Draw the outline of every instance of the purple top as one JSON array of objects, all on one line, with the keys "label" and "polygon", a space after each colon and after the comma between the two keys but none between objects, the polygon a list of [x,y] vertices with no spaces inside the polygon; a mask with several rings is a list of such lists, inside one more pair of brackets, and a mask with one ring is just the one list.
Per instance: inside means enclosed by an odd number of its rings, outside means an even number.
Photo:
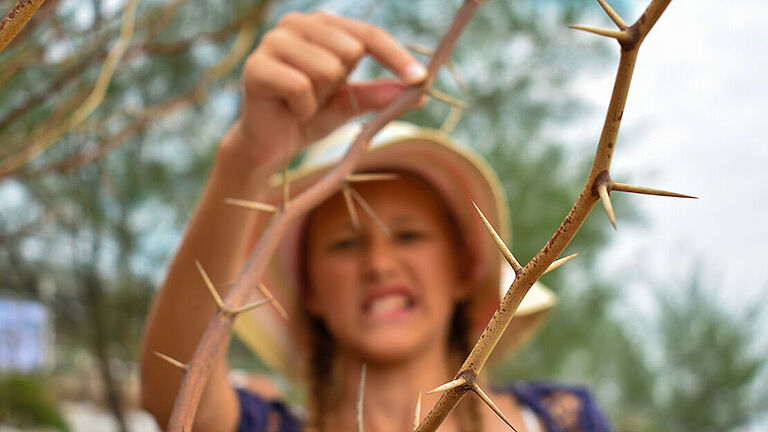
[{"label": "purple top", "polygon": [[[498,388],[497,391],[507,391],[514,395],[520,403],[529,407],[536,413],[548,432],[611,432],[610,427],[587,390],[583,387],[543,382],[518,382]],[[264,432],[268,431],[289,432],[301,432],[301,421],[280,402],[265,400],[242,389],[238,389],[237,393],[240,401],[241,415],[238,432]]]}]

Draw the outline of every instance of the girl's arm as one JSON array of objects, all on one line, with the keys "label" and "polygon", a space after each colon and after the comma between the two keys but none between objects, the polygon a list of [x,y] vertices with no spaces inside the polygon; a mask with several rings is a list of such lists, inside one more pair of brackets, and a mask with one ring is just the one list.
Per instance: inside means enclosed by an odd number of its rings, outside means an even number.
[{"label": "girl's arm", "polygon": [[[216,307],[195,265],[198,260],[222,296],[226,296],[226,283],[235,279],[244,262],[248,240],[244,234],[254,232],[256,220],[255,214],[223,203],[224,199],[232,197],[258,200],[265,194],[269,176],[281,166],[284,160],[361,112],[381,108],[392,101],[410,84],[418,83],[426,77],[426,70],[386,32],[363,22],[322,13],[304,14],[290,13],[284,17],[276,28],[266,33],[256,50],[246,60],[243,73],[244,92],[240,118],[221,140],[209,176],[163,284],[154,298],[146,327],[141,358],[142,404],[164,427],[169,419],[183,373],[154,355],[155,350],[184,362],[188,361]],[[239,406],[234,390],[227,380],[226,347],[223,347],[199,404],[194,430],[209,431],[236,431],[239,419]],[[364,54],[369,54],[403,80],[384,80],[349,84],[345,78]],[[350,92],[356,103],[350,102]]]}]

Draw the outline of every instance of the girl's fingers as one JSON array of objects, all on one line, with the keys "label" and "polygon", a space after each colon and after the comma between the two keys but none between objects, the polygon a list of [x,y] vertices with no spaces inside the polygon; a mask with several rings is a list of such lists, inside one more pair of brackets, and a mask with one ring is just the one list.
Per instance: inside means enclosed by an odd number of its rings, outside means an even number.
[{"label": "girl's fingers", "polygon": [[291,66],[311,79],[318,100],[321,105],[324,101],[343,80],[347,74],[347,68],[342,62],[339,57],[321,46],[308,41],[290,31],[284,30],[277,30],[270,33],[266,50],[269,55]]},{"label": "girl's fingers", "polygon": [[364,22],[320,12],[316,12],[317,16],[321,21],[344,30],[362,43],[368,53],[384,66],[391,70],[407,84],[418,84],[428,77],[426,68],[420,63],[399,43],[387,32],[380,28]]},{"label": "girl's fingers", "polygon": [[300,121],[305,121],[313,116],[317,110],[318,104],[311,80],[307,75],[284,63],[259,53],[254,53],[248,58],[247,63],[252,63],[250,67],[246,64],[243,78],[246,98],[255,99],[266,97],[276,97],[285,101],[293,115]]},{"label": "girl's fingers", "polygon": [[[305,122],[311,119],[321,106],[324,113],[321,117],[334,116],[332,124],[338,124],[336,118],[348,118],[356,114],[355,109],[364,112],[382,107],[396,98],[404,88],[404,84],[393,80],[353,85],[349,87],[341,85],[349,72],[365,53],[369,53],[380,63],[391,70],[407,84],[417,84],[426,78],[427,71],[409,52],[384,30],[361,21],[318,12],[310,15],[295,13],[287,14],[281,21],[279,26],[265,35],[258,49],[249,58],[244,69],[245,98],[254,101],[260,98],[282,98],[297,122]],[[354,108],[348,96],[340,97],[340,90],[352,91],[360,106]]]},{"label": "girl's fingers", "polygon": [[407,89],[407,85],[398,80],[386,79],[355,83],[347,83],[341,86],[338,90],[318,112],[316,116],[305,125],[305,134],[308,139],[314,140],[326,135],[353,117],[374,110],[380,109],[391,103]]},{"label": "girl's fingers", "polygon": [[307,15],[298,13],[287,13],[280,21],[281,25],[290,29],[307,40],[323,47],[338,56],[346,66],[348,70],[352,70],[357,63],[366,52],[366,47],[359,40],[343,30],[337,27],[324,22],[319,19],[320,14]]}]

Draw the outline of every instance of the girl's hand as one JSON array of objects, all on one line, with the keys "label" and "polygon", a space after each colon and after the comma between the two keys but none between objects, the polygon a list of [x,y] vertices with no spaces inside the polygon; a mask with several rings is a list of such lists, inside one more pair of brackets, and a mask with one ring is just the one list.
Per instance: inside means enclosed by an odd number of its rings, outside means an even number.
[{"label": "girl's hand", "polygon": [[[384,107],[398,97],[408,85],[419,83],[426,78],[426,69],[400,44],[384,30],[361,21],[320,12],[305,14],[292,12],[285,15],[276,28],[266,33],[259,45],[246,61],[243,74],[244,92],[241,115],[222,146],[230,146],[236,157],[274,172],[283,162],[307,145],[329,133],[353,116]],[[400,78],[356,83],[347,83],[346,78],[365,54],[369,54]]]}]

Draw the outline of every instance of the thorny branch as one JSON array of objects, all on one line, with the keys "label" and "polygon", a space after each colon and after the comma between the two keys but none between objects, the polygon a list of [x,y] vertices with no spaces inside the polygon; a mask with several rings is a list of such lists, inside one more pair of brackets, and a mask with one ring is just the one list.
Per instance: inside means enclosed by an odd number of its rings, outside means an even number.
[{"label": "thorny branch", "polygon": [[[555,261],[575,235],[598,200],[602,199],[611,222],[615,225],[609,194],[611,189],[630,192],[675,195],[670,193],[614,183],[609,176],[610,161],[617,137],[640,44],[672,0],[653,0],[641,17],[629,27],[604,0],[597,0],[620,30],[602,30],[578,26],[574,28],[613,38],[619,42],[621,49],[620,63],[606,118],[591,171],[583,189],[567,216],[546,244],[529,263],[522,268],[502,242],[495,241],[515,270],[517,275],[498,308],[453,381],[435,390],[444,392],[432,410],[415,430],[420,432],[435,431],[466,392],[473,391],[511,427],[503,414],[477,384],[478,376],[528,290],[540,276],[571,258]],[[399,116],[424,94],[434,93],[431,86],[440,67],[446,63],[461,32],[482,2],[475,0],[466,0],[430,60],[428,80],[421,85],[413,86],[366,124],[340,163],[310,189],[286,202],[274,215],[225,301],[230,305],[243,305],[249,296],[249,280],[260,280],[270,257],[288,226],[297,216],[309,210],[343,186],[356,162],[366,149],[372,136],[391,120]],[[230,334],[235,314],[222,312],[221,308],[209,324],[191,360],[185,367],[186,372],[174,408],[169,426],[171,431],[183,431],[191,427],[202,391],[219,348]],[[347,189],[347,195],[353,195],[355,190]],[[494,228],[486,224],[492,235]]]},{"label": "thorny branch", "polygon": [[[144,55],[174,55],[186,50],[195,43],[205,40],[216,42],[223,41],[237,31],[236,42],[224,58],[204,72],[200,81],[188,92],[144,109],[137,118],[102,140],[96,145],[71,156],[31,169],[25,168],[25,162],[30,160],[43,149],[54,144],[56,139],[66,133],[82,130],[86,123],[72,126],[67,114],[86,104],[86,98],[92,98],[93,92],[79,92],[58,105],[42,125],[27,135],[26,142],[21,151],[0,161],[0,179],[10,176],[21,178],[30,178],[52,172],[68,172],[98,160],[130,137],[142,132],[159,119],[188,106],[201,103],[207,98],[209,87],[233,69],[248,51],[255,32],[271,2],[266,0],[249,12],[238,17],[226,25],[211,31],[198,33],[186,39],[168,42],[155,42],[150,40],[132,45],[126,49],[118,63],[122,66]],[[83,55],[66,59],[57,63],[65,68],[48,87],[32,95],[20,105],[8,112],[0,122],[0,131],[49,97],[52,92],[58,90],[81,75],[85,66],[94,61],[108,57],[108,52],[100,43],[94,45]],[[145,25],[149,34],[158,33],[160,24],[173,18],[173,12],[186,0],[176,0],[172,3],[160,7],[154,22],[139,21],[138,25]],[[21,63],[16,69],[26,67],[28,63]]]},{"label": "thorny branch", "polygon": [[82,123],[102,102],[118,62],[125,52],[133,36],[134,28],[136,7],[139,0],[129,0],[124,7],[120,36],[117,42],[110,51],[90,94],[85,100],[72,114],[67,120],[58,126],[43,130],[34,144],[27,147],[19,153],[5,159],[0,164],[0,178],[8,175],[52,145],[59,136]]},{"label": "thorny branch", "polygon": [[[498,238],[497,243],[513,267],[517,276],[498,309],[453,381],[437,389],[444,392],[439,402],[415,430],[432,431],[436,429],[467,390],[475,392],[504,420],[503,415],[477,384],[477,377],[528,290],[539,277],[572,257],[555,261],[574,236],[598,200],[602,201],[611,222],[615,226],[609,192],[616,191],[691,198],[682,194],[616,183],[611,180],[609,170],[630,83],[640,45],[671,0],[653,0],[641,17],[629,27],[604,0],[597,1],[617,26],[618,30],[597,29],[581,26],[571,26],[577,29],[616,39],[621,46],[621,57],[614,89],[592,168],[581,193],[563,222],[546,244],[529,263],[522,268]],[[238,313],[259,304],[247,304],[254,281],[260,280],[270,257],[288,225],[301,214],[306,212],[347,183],[356,162],[365,151],[372,136],[391,120],[400,116],[424,94],[442,96],[431,87],[437,71],[446,63],[461,32],[483,1],[466,0],[432,56],[428,69],[429,77],[425,83],[412,87],[370,121],[353,143],[344,159],[323,179],[306,192],[289,200],[290,204],[274,211],[275,215],[227,297],[216,301],[223,306],[211,321],[189,363],[185,364],[158,353],[162,357],[176,364],[185,374],[170,423],[171,431],[190,430],[200,396],[218,348],[229,336],[234,318]],[[136,0],[129,0],[123,13],[123,25],[119,42],[108,54],[99,78],[93,89],[66,123],[71,127],[80,123],[100,104],[116,64],[125,53],[133,31],[133,17]],[[15,8],[0,24],[0,52],[24,26],[44,0],[19,0]],[[70,169],[93,160],[127,137],[143,129],[151,120],[144,116],[136,122],[126,127],[89,155],[79,155],[62,163],[50,166],[41,171]],[[252,23],[241,27],[238,39],[229,55],[204,75],[206,84],[220,77],[242,58],[253,35]],[[197,86],[191,93],[157,108],[158,112],[168,112],[199,99],[207,86]],[[21,160],[5,160],[0,168],[0,178],[31,158],[28,153]],[[167,53],[187,44],[160,47],[142,46],[145,53]],[[42,149],[63,132],[55,129],[45,133]],[[168,6],[171,11],[184,0],[177,0]],[[457,101],[443,96],[448,103],[460,105]],[[32,149],[33,153],[42,150],[38,147]],[[414,415],[419,419],[419,409]]]},{"label": "thorny branch", "polygon": [[14,6],[0,22],[0,53],[10,43],[29,21],[38,9],[43,4],[45,0],[18,0]]},{"label": "thorny branch", "polygon": [[[502,300],[501,304],[483,332],[454,379],[435,406],[418,428],[419,432],[434,431],[466,392],[471,390],[478,376],[526,293],[540,276],[550,268],[575,235],[596,203],[599,196],[604,196],[603,201],[612,223],[615,224],[608,196],[610,186],[619,191],[618,184],[611,182],[609,174],[610,162],[617,138],[635,63],[641,43],[672,0],[653,0],[639,19],[628,27],[605,1],[599,0],[600,4],[620,30],[605,30],[574,26],[574,28],[617,39],[621,48],[620,63],[606,118],[591,171],[581,193],[568,214],[549,240],[530,262],[523,267]],[[450,385],[457,382],[461,385]]]},{"label": "thorny branch", "polygon": [[264,6],[270,2],[263,2],[257,9],[258,14],[250,14],[247,20],[240,21],[240,28],[235,40],[229,52],[218,62],[203,73],[202,78],[192,89],[185,93],[172,99],[161,102],[145,109],[138,118],[126,125],[116,132],[100,141],[98,145],[66,158],[26,171],[19,168],[11,171],[0,171],[0,179],[12,175],[21,178],[31,178],[53,172],[60,173],[70,172],[95,161],[105,156],[113,149],[131,137],[146,130],[152,123],[183,108],[200,103],[206,99],[209,87],[232,70],[248,52],[255,33],[267,8]]},{"label": "thorny branch", "polygon": [[[271,256],[290,223],[300,215],[307,212],[338,190],[353,170],[356,163],[366,150],[372,137],[390,121],[402,115],[420,99],[431,86],[438,71],[448,59],[461,33],[482,2],[478,0],[468,0],[463,3],[450,27],[442,38],[427,67],[429,77],[420,85],[412,86],[368,122],[353,142],[344,158],[324,177],[303,193],[292,198],[289,206],[285,206],[273,217],[225,300],[233,309],[245,304],[250,295],[250,282],[260,280]],[[169,431],[176,432],[191,430],[198,403],[214,362],[215,354],[230,335],[235,316],[219,312],[212,318],[191,359],[186,365],[186,370],[169,424]]]}]

